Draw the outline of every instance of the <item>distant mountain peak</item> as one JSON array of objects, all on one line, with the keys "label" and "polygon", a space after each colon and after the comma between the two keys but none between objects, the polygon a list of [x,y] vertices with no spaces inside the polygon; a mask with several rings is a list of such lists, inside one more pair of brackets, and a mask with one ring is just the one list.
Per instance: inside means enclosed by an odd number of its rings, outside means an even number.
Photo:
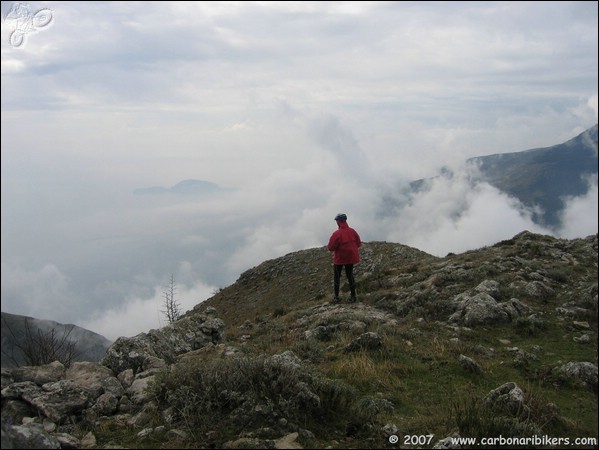
[{"label": "distant mountain peak", "polygon": [[184,195],[204,195],[229,190],[221,187],[217,184],[209,181],[197,179],[187,179],[167,188],[159,186],[135,189],[134,192],[135,195],[159,195],[163,194]]},{"label": "distant mountain peak", "polygon": [[[532,218],[535,223],[551,229],[558,229],[561,225],[561,216],[565,206],[565,199],[585,195],[588,190],[587,179],[597,174],[598,132],[598,124],[595,125],[566,142],[548,147],[530,149],[518,152],[501,153],[469,158],[465,161],[478,167],[480,174],[473,182],[485,182],[511,197],[516,198],[525,206],[533,211]],[[414,194],[428,190],[428,178],[410,182],[410,193]],[[402,206],[391,196],[386,201],[386,205],[396,209]],[[453,174],[444,167],[438,177],[451,178]]]}]

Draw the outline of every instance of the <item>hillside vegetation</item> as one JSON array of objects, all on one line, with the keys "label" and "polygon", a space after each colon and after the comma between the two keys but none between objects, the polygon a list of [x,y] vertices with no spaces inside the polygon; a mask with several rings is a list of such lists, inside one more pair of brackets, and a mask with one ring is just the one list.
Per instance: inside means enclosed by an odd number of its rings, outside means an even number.
[{"label": "hillside vegetation", "polygon": [[597,448],[597,234],[583,239],[564,240],[525,231],[495,245],[440,258],[398,243],[366,242],[361,249],[362,259],[355,272],[358,283],[358,302],[350,303],[346,284],[342,286],[343,302],[333,304],[331,254],[323,247],[303,250],[270,260],[242,273],[239,279],[164,328],[114,342],[100,363],[74,363],[69,369],[57,362],[40,367],[2,369],[2,440],[5,448],[555,448]]},{"label": "hillside vegetation", "polygon": [[[381,242],[366,242],[361,250],[363,261],[355,268],[358,282],[358,303],[332,304],[332,279],[331,256],[324,247],[299,251],[263,263],[242,274],[236,282],[186,314],[212,311],[226,324],[225,343],[213,351],[186,360],[185,371],[170,371],[162,385],[161,399],[171,401],[190,389],[205,390],[218,383],[221,393],[194,393],[195,404],[179,396],[175,407],[195,413],[181,416],[195,431],[196,445],[218,446],[230,441],[241,447],[266,445],[264,440],[296,430],[300,446],[319,448],[378,448],[389,444],[389,435],[399,436],[398,446],[429,447],[446,437],[545,436],[556,438],[597,437],[597,235],[569,241],[525,232],[496,245],[440,258],[400,244]],[[506,382],[516,385],[523,396],[517,407],[490,405],[489,401]],[[282,355],[294,363],[277,367],[275,356]],[[306,385],[313,399],[295,390]],[[292,374],[284,368],[295,364],[299,371]],[[250,409],[263,412],[257,418],[248,413]],[[234,420],[243,408],[244,421]],[[198,379],[213,381],[198,384]]]}]

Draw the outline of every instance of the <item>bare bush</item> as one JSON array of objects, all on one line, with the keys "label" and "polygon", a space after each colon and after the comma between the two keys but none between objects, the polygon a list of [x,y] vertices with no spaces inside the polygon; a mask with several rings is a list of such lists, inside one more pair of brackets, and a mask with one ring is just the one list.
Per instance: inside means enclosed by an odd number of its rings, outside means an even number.
[{"label": "bare bush", "polygon": [[75,325],[68,325],[61,331],[55,327],[45,331],[39,328],[34,329],[30,322],[29,318],[25,318],[23,330],[17,331],[11,325],[4,317],[3,320],[3,326],[10,334],[12,343],[10,353],[2,349],[3,356],[8,358],[18,368],[23,360],[25,365],[34,366],[38,366],[48,364],[55,361],[61,362],[65,367],[69,367],[78,355],[75,342],[69,338]]}]

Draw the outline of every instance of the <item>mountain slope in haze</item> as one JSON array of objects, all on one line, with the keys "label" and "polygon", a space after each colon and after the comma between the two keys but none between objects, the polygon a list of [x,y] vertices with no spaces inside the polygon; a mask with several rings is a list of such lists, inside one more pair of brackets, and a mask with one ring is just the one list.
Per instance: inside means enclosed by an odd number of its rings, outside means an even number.
[{"label": "mountain slope in haze", "polygon": [[74,361],[87,361],[96,362],[101,360],[112,343],[109,339],[89,330],[70,324],[63,324],[53,321],[2,312],[1,317],[2,324],[1,333],[2,367],[12,367],[25,365],[25,358],[18,346],[23,346],[25,340],[42,333],[45,337],[54,331],[56,338],[61,339],[67,332],[67,340],[75,343],[74,352]]},{"label": "mountain slope in haze", "polygon": [[564,143],[545,148],[532,149],[520,152],[499,154],[472,158],[467,161],[476,164],[480,170],[483,180],[502,191],[520,200],[523,204],[532,209],[539,205],[542,211],[532,213],[535,223],[554,229],[560,226],[560,214],[565,205],[564,201],[568,197],[584,195],[588,189],[588,178],[598,173],[597,149],[598,145],[598,125],[595,126]]},{"label": "mountain slope in haze", "polygon": [[[581,196],[587,193],[591,179],[597,177],[598,169],[598,126],[596,125],[567,142],[548,147],[527,150],[519,152],[497,154],[470,158],[466,163],[477,167],[477,175],[469,179],[473,186],[482,182],[487,183],[510,196],[517,199],[526,207],[532,211],[532,220],[537,224],[552,230],[558,230],[561,225],[561,216],[566,205],[565,201],[570,197]],[[401,192],[408,197],[429,191],[429,181],[440,177],[451,178],[455,175],[449,168],[444,168],[438,177],[416,180],[410,183],[408,189]],[[399,200],[390,195],[385,197],[384,204],[393,211],[398,211],[404,206],[405,200]]]}]

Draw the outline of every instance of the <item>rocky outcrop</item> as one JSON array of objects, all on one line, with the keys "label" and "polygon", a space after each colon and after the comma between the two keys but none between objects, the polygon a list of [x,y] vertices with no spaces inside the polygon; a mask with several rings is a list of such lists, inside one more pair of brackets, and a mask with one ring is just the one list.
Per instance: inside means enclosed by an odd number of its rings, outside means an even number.
[{"label": "rocky outcrop", "polygon": [[[207,345],[219,344],[224,339],[224,324],[220,319],[206,315],[197,315],[171,324],[160,330],[152,330],[149,334],[142,333],[132,338],[120,338],[108,350],[103,362],[75,362],[67,369],[58,361],[44,366],[9,368],[2,368],[1,386],[2,412],[2,448],[85,448],[82,442],[83,437],[74,436],[69,433],[73,424],[85,422],[93,424],[104,417],[116,416],[132,425],[141,426],[144,422],[144,411],[151,400],[146,397],[145,390],[157,369],[173,362],[181,354],[196,350]],[[87,442],[96,439],[88,435]]]},{"label": "rocky outcrop", "polygon": [[492,280],[485,280],[474,289],[474,293],[468,292],[460,294],[453,299],[453,303],[456,310],[448,319],[449,322],[461,325],[468,326],[480,325],[492,323],[509,322],[521,317],[532,314],[534,310],[517,299],[513,298],[506,302],[499,302],[495,299],[500,295],[499,282]]},{"label": "rocky outcrop", "polygon": [[177,321],[175,325],[170,325],[158,330],[152,330],[147,333],[142,333],[132,338],[121,337],[108,349],[101,363],[116,373],[120,373],[127,369],[131,369],[135,373],[155,368],[162,363],[171,364],[175,362],[177,356],[203,347],[211,343],[215,344],[224,340],[224,323],[220,319],[206,315],[195,316],[185,317]]}]

